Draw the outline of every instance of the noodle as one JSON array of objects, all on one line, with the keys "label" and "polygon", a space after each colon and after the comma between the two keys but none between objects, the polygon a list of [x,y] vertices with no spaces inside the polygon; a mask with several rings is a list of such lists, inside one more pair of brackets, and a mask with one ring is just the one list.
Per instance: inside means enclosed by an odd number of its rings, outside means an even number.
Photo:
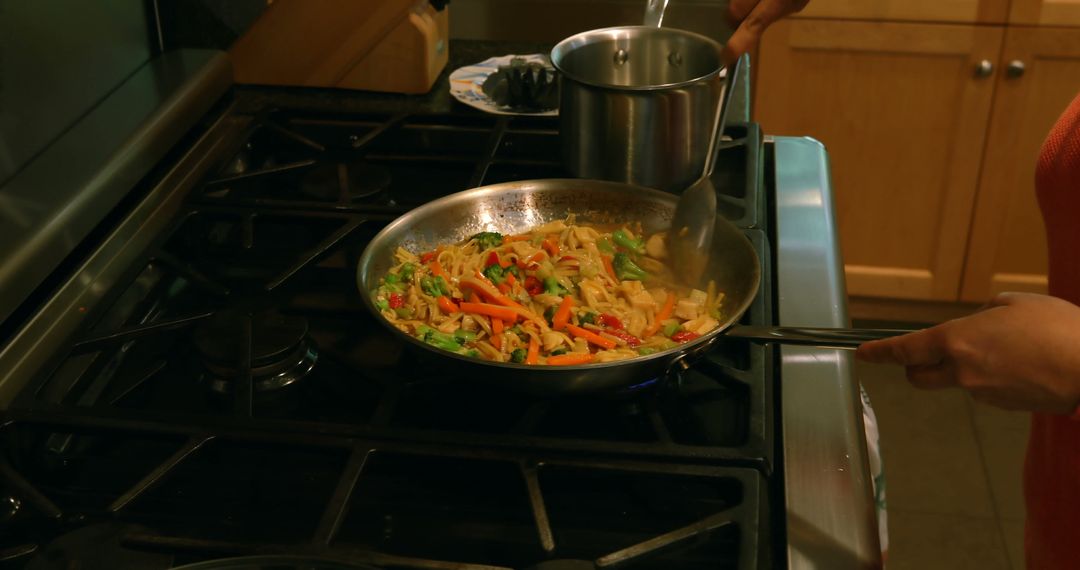
[{"label": "noodle", "polygon": [[512,237],[484,231],[459,244],[445,245],[419,255],[399,247],[394,254],[395,264],[371,294],[381,314],[398,329],[440,349],[491,361],[526,363],[531,338],[539,350],[534,364],[575,364],[616,361],[651,354],[693,340],[719,326],[724,295],[711,280],[706,291],[680,288],[666,263],[665,234],[654,234],[647,239],[628,225],[606,233],[594,227],[575,225],[573,215]]}]

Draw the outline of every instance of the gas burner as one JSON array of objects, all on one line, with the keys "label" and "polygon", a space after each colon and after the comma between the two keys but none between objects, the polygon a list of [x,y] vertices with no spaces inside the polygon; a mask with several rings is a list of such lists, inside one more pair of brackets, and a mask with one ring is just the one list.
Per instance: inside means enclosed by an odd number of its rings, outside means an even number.
[{"label": "gas burner", "polygon": [[[283,315],[272,309],[251,314],[251,353],[253,390],[256,394],[272,392],[291,386],[311,373],[319,356],[309,338],[307,319],[301,316]],[[202,358],[203,365],[209,373],[211,390],[220,394],[232,394],[233,381],[242,375],[242,364],[238,361],[244,349],[246,313],[236,310],[226,310],[217,313],[201,323],[194,331],[194,342]]]},{"label": "gas burner", "polygon": [[355,162],[330,162],[317,164],[309,170],[300,183],[300,193],[318,200],[336,202],[340,200],[353,203],[373,199],[388,189],[392,179],[390,171],[384,167],[365,161]]}]

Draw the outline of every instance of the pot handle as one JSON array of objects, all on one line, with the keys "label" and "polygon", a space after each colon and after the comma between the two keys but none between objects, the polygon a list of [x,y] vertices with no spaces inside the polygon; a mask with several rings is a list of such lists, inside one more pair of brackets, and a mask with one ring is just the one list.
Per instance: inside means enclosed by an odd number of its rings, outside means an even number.
[{"label": "pot handle", "polygon": [[670,378],[689,369],[695,362],[707,354],[721,337],[723,335],[717,335],[698,345],[679,354],[669,362],[664,372],[664,378]]}]

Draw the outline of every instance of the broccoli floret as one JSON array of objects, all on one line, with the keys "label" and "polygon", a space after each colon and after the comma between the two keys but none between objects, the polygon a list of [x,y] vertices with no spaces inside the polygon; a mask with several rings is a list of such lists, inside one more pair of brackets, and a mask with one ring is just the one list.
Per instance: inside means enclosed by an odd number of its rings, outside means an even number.
[{"label": "broccoli floret", "polygon": [[431,277],[422,277],[420,281],[421,290],[426,294],[430,296],[436,297],[440,295],[434,281]]},{"label": "broccoli floret", "polygon": [[553,350],[550,355],[551,356],[556,356],[566,354],[569,352],[566,348],[560,348]]},{"label": "broccoli floret", "polygon": [[450,289],[444,278],[440,276],[434,277],[425,277],[421,278],[420,283],[421,288],[424,293],[432,297],[445,296],[450,296]]},{"label": "broccoli floret", "polygon": [[602,237],[595,243],[600,251],[606,253],[614,253],[614,247],[610,239],[606,237]]},{"label": "broccoli floret", "polygon": [[544,279],[544,286],[545,292],[552,295],[563,296],[567,295],[568,291],[558,281],[555,277],[549,276]]},{"label": "broccoli floret", "polygon": [[382,299],[376,298],[373,302],[380,311],[384,311],[389,308],[389,304],[386,299]]},{"label": "broccoli floret", "polygon": [[400,269],[398,274],[401,280],[406,281],[411,281],[416,268],[414,264],[410,263],[404,263]]},{"label": "broccoli floret", "polygon": [[523,279],[523,275],[520,268],[516,265],[511,265],[505,270],[518,279]]},{"label": "broccoli floret", "polygon": [[492,265],[485,268],[482,273],[486,277],[493,283],[497,285],[501,284],[505,279],[505,271],[500,265]]},{"label": "broccoli floret", "polygon": [[511,362],[516,363],[523,363],[527,355],[526,350],[521,348],[517,348],[511,352],[510,358]]},{"label": "broccoli floret", "polygon": [[463,345],[469,342],[476,340],[477,336],[476,332],[471,331],[467,331],[463,329],[459,329],[454,332],[454,337],[459,343]]},{"label": "broccoli floret", "polygon": [[614,257],[612,264],[616,274],[619,280],[636,280],[640,281],[648,278],[648,273],[631,260],[629,255],[622,253],[617,253]]},{"label": "broccoli floret", "polygon": [[453,335],[447,334],[423,325],[417,327],[418,338],[428,344],[447,351],[457,352],[461,349],[461,345]]},{"label": "broccoli floret", "polygon": [[597,313],[591,312],[587,312],[579,316],[579,324],[595,324],[597,316]]},{"label": "broccoli floret", "polygon": [[612,235],[614,242],[618,245],[636,253],[643,253],[645,252],[643,239],[632,239],[626,231],[621,229],[615,231]]},{"label": "broccoli floret", "polygon": [[553,320],[555,314],[557,310],[557,307],[553,305],[548,307],[545,311],[543,316],[548,323],[551,324]]},{"label": "broccoli floret", "polygon": [[441,276],[436,276],[434,279],[434,284],[439,294],[446,296],[451,296],[451,291],[449,286],[445,279]]},{"label": "broccoli floret", "polygon": [[503,237],[500,233],[494,232],[481,232],[472,236],[470,239],[474,240],[479,246],[481,250],[484,250],[502,245],[503,241]]},{"label": "broccoli floret", "polygon": [[679,327],[679,323],[675,321],[665,324],[662,330],[663,336],[670,337],[677,332]]}]

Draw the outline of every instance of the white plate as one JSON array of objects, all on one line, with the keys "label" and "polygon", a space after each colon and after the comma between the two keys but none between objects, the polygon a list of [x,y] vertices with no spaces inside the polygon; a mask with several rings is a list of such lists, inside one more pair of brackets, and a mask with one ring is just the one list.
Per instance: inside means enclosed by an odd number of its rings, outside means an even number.
[{"label": "white plate", "polygon": [[508,55],[490,58],[482,62],[462,67],[452,72],[449,77],[450,93],[460,102],[485,112],[502,115],[553,116],[558,116],[558,109],[535,112],[516,111],[507,106],[498,105],[482,91],[482,86],[485,80],[501,66],[509,65],[511,60],[518,57],[523,58],[527,61],[542,63],[549,66],[547,58],[542,54],[529,54],[527,55]]}]

